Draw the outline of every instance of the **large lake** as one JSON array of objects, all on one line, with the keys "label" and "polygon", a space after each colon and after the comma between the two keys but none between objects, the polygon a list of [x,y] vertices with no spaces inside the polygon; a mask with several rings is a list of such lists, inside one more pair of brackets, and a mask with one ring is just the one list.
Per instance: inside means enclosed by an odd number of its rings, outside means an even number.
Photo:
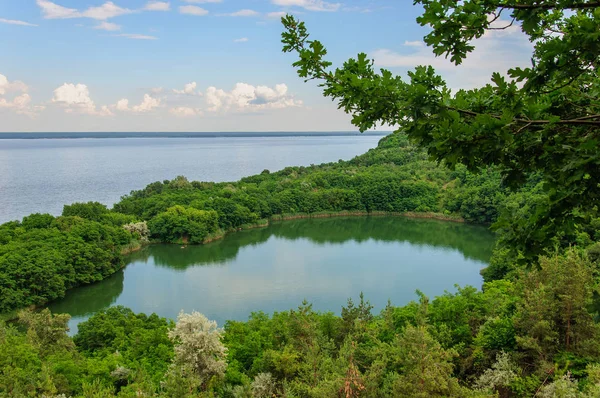
[{"label": "large lake", "polygon": [[79,201],[98,201],[110,206],[132,190],[144,188],[147,184],[184,175],[192,180],[211,181],[233,181],[245,176],[259,173],[266,168],[273,171],[289,166],[317,164],[342,159],[347,160],[376,146],[381,136],[366,135],[356,136],[282,136],[259,137],[149,138],[141,134],[139,138],[21,139],[0,139],[0,223],[21,218],[26,215],[37,212],[60,215],[63,205]]},{"label": "large lake", "polygon": [[98,311],[113,305],[121,305],[132,308],[136,312],[154,313],[174,319],[180,310],[201,312],[221,325],[227,320],[245,320],[252,311],[284,311],[299,306],[306,298],[317,310],[338,312],[349,298],[357,299],[361,291],[379,312],[389,300],[396,305],[402,305],[416,298],[416,288],[431,297],[455,290],[454,284],[481,286],[480,269],[486,266],[491,254],[494,237],[486,228],[456,223],[393,217],[358,217],[284,221],[265,228],[232,233],[221,240],[202,246],[154,245],[131,255],[126,268],[102,282],[70,291],[65,298],[50,304],[51,311],[72,314],[71,327],[74,333],[77,324]]}]

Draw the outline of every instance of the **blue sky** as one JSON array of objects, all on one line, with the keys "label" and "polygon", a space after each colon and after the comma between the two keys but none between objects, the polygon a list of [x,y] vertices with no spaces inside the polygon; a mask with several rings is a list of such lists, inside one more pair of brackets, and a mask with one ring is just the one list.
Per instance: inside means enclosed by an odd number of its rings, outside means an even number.
[{"label": "blue sky", "polygon": [[367,52],[377,65],[402,74],[420,64],[432,64],[453,88],[470,88],[487,82],[493,70],[503,72],[514,65],[526,65],[532,49],[517,27],[507,31],[493,32],[476,42],[478,49],[463,66],[456,68],[443,59],[434,57],[421,40],[428,30],[419,26],[415,20],[422,10],[410,0],[182,0],[160,1],[134,0],[0,0],[0,132],[17,131],[282,131],[307,130],[316,131],[353,129],[347,116],[321,95],[315,84],[304,84],[291,66],[293,55],[281,53],[280,33],[282,29],[279,19],[282,13],[290,12],[306,22],[312,36],[322,41],[329,50],[331,60],[337,65],[360,52]]}]

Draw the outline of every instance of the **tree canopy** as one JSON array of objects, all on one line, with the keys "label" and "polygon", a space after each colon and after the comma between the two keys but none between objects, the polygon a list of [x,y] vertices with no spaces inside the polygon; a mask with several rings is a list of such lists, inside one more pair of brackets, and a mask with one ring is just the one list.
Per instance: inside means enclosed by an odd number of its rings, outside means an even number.
[{"label": "tree canopy", "polygon": [[404,79],[384,69],[377,70],[367,54],[361,53],[334,70],[326,57],[327,51],[321,42],[310,39],[305,24],[288,15],[282,19],[285,29],[282,35],[283,52],[297,52],[299,60],[294,63],[300,77],[317,80],[325,95],[337,101],[340,108],[353,116],[352,121],[362,132],[384,123],[406,132],[411,139],[425,148],[431,157],[452,167],[463,164],[472,172],[486,166],[498,166],[506,186],[521,187],[533,174],[542,177],[547,198],[538,202],[527,216],[518,220],[520,232],[511,243],[523,253],[538,255],[549,242],[548,238],[561,230],[571,231],[584,218],[589,216],[590,207],[600,199],[600,111],[598,69],[600,53],[600,1],[573,0],[414,0],[425,10],[416,22],[431,29],[424,39],[436,55],[447,57],[458,66],[475,48],[475,40],[489,31],[518,26],[534,45],[530,67],[498,71],[491,76],[490,84],[476,89],[451,91],[442,77],[430,66],[418,66]]},{"label": "tree canopy", "polygon": [[359,302],[348,301],[337,316],[330,312],[317,312],[307,301],[295,309],[269,314],[255,312],[245,321],[227,321],[222,330],[200,313],[180,314],[176,323],[152,314],[138,314],[121,306],[99,311],[78,326],[78,332],[72,339],[67,335],[69,315],[51,314],[49,310],[20,312],[15,322],[0,324],[0,396],[95,397],[213,397],[236,398],[297,397],[415,397],[568,397],[597,398],[600,394],[600,336],[599,311],[591,306],[598,287],[598,263],[591,262],[580,249],[573,248],[560,255],[541,257],[540,268],[521,273],[518,279],[486,282],[481,290],[467,286],[431,299],[418,292],[418,299],[400,307],[389,304],[379,313],[373,312],[373,307],[361,294]]}]

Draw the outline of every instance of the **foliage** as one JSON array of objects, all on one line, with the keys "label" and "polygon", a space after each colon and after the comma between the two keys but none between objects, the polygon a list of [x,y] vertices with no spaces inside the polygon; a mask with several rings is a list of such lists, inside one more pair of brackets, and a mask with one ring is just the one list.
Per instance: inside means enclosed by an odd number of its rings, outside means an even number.
[{"label": "foliage", "polygon": [[156,387],[165,373],[174,355],[173,345],[166,335],[174,323],[156,315],[135,314],[130,309],[119,306],[98,312],[88,320],[78,325],[78,332],[73,339],[80,353],[90,358],[100,358],[113,356],[118,353],[117,362],[123,367],[136,371],[143,371],[152,381]]},{"label": "foliage", "polygon": [[[406,134],[395,133],[381,139],[379,146],[351,160],[308,167],[289,167],[277,172],[264,173],[228,183],[191,182],[181,176],[171,181],[155,182],[126,196],[111,210],[96,202],[78,203],[65,207],[63,217],[35,214],[24,218],[22,222],[0,224],[0,312],[34,304],[39,305],[63,296],[65,291],[76,286],[100,280],[120,269],[123,263],[121,254],[150,240],[177,243],[201,243],[249,225],[264,225],[269,219],[337,213],[366,214],[381,212],[409,213],[420,212],[428,216],[465,219],[470,222],[490,224],[495,222],[500,238],[499,249],[490,266],[484,273],[486,280],[500,279],[515,272],[525,249],[516,249],[512,242],[528,230],[528,215],[549,201],[538,178],[532,177],[524,188],[514,194],[506,187],[497,168],[488,168],[475,175],[460,165],[451,170],[429,161],[425,152],[410,142]],[[554,244],[567,246],[576,242],[583,247],[598,239],[597,230],[598,218],[589,213],[573,234],[566,233],[555,237]]]},{"label": "foliage", "polygon": [[553,370],[555,356],[561,352],[573,352],[582,356],[597,357],[600,353],[597,343],[600,333],[599,325],[594,322],[592,315],[587,308],[591,304],[594,288],[591,264],[574,251],[570,251],[563,256],[555,256],[551,258],[542,258],[539,270],[533,270],[521,278],[520,286],[522,299],[517,305],[514,323],[517,333],[517,343],[527,357],[536,362],[541,370]]},{"label": "foliage", "polygon": [[378,315],[362,295],[357,305],[351,299],[338,315],[317,312],[306,302],[296,309],[273,314],[253,313],[246,322],[228,321],[223,330],[199,313],[181,314],[175,324],[154,314],[147,316],[119,306],[98,312],[81,325],[73,340],[66,335],[68,316],[52,315],[48,310],[20,313],[18,325],[0,324],[0,394],[9,396],[160,397],[385,397],[598,396],[600,392],[600,304],[598,247],[600,220],[595,202],[600,199],[597,72],[600,4],[590,1],[418,0],[425,10],[418,22],[433,28],[425,39],[435,52],[459,64],[473,48],[471,41],[502,22],[507,13],[535,43],[532,68],[510,70],[508,79],[494,73],[491,85],[453,94],[431,67],[417,67],[406,82],[384,70],[377,73],[364,53],[332,72],[322,43],[310,41],[304,24],[285,16],[284,50],[299,52],[298,70],[301,77],[321,80],[324,91],[354,116],[353,122],[363,130],[384,122],[401,130],[381,140],[377,148],[348,161],[262,173],[229,183],[191,182],[184,177],[153,183],[124,197],[110,210],[96,201],[65,206],[62,217],[38,213],[0,226],[0,312],[59,298],[71,287],[100,280],[122,267],[122,249],[147,237],[163,242],[198,243],[267,219],[336,213],[415,212],[451,216],[478,223],[493,224],[501,237],[482,289],[462,287],[430,300],[418,291],[419,300],[397,308],[390,304]]},{"label": "foliage", "polygon": [[458,381],[452,377],[453,366],[451,360],[456,353],[452,350],[445,350],[440,345],[428,332],[425,326],[416,326],[409,325],[397,339],[398,350],[395,354],[399,356],[398,365],[401,373],[394,382],[393,390],[396,396],[424,397],[438,396],[442,397],[460,396]]},{"label": "foliage", "polygon": [[137,396],[178,397],[214,396],[233,397],[337,396],[354,397],[419,396],[470,397],[527,397],[535,395],[592,397],[600,391],[600,334],[589,303],[598,287],[597,279],[591,276],[594,266],[580,250],[572,249],[564,253],[542,258],[539,269],[533,269],[514,281],[500,280],[485,283],[482,290],[464,287],[430,300],[420,292],[418,301],[399,308],[389,305],[379,314],[373,314],[371,305],[362,295],[356,304],[351,300],[341,310],[341,316],[316,312],[308,302],[293,310],[271,314],[253,313],[246,322],[228,321],[223,331],[199,313],[180,314],[176,324],[154,315],[136,314],[124,307],[114,307],[97,313],[79,325],[79,332],[72,340],[65,335],[67,316],[53,316],[47,311],[21,314],[23,330],[4,325],[0,329],[0,364],[5,369],[0,375],[0,393],[10,391],[14,394],[64,394],[68,396],[133,397]]},{"label": "foliage", "polygon": [[491,84],[475,89],[452,92],[431,66],[418,66],[405,80],[384,69],[377,71],[364,52],[334,70],[326,59],[327,51],[320,41],[310,40],[305,24],[288,15],[282,19],[285,30],[282,35],[283,52],[296,52],[299,59],[293,64],[302,78],[319,81],[325,95],[337,101],[339,107],[353,116],[352,121],[362,132],[383,123],[404,132],[434,159],[454,168],[463,165],[475,173],[483,167],[496,166],[506,184],[513,187],[522,187],[532,175],[540,175],[547,198],[521,223],[523,230],[510,239],[511,244],[528,256],[540,256],[551,244],[550,237],[562,231],[570,234],[585,217],[579,209],[600,199],[600,155],[597,149],[600,138],[600,104],[597,100],[600,92],[597,65],[600,55],[600,3],[576,0],[550,1],[525,0],[517,3],[511,0],[414,0],[425,9],[416,22],[431,29],[424,39],[436,55],[444,55],[458,65],[476,48],[472,41],[492,30],[519,29],[535,44],[531,67],[510,69],[507,78],[496,72],[491,77]]},{"label": "foliage", "polygon": [[217,328],[216,322],[208,320],[204,315],[197,312],[186,314],[182,313],[179,314],[175,328],[167,334],[175,346],[175,356],[170,371],[183,379],[195,379],[195,384],[206,389],[213,378],[222,378],[227,367],[226,360],[227,349],[222,342],[222,331]]},{"label": "foliage", "polygon": [[152,236],[156,237],[163,241],[167,242],[176,243],[180,242],[187,243],[201,243],[212,233],[216,232],[218,214],[214,211],[208,211],[195,209],[177,205],[169,208],[164,212],[159,214],[150,221],[149,227],[152,232]]},{"label": "foliage", "polygon": [[[247,177],[235,183],[190,182],[181,176],[171,181],[153,183],[124,197],[111,211],[98,202],[78,203],[64,207],[63,216],[56,217],[46,214],[33,214],[18,222],[4,223],[0,228],[0,311],[6,311],[33,304],[38,305],[62,297],[67,289],[80,285],[98,281],[120,269],[123,264],[121,253],[150,238],[156,241],[179,243],[201,243],[247,225],[264,224],[265,218],[343,212],[428,212],[464,218],[471,222],[491,223],[513,200],[501,183],[499,173],[492,170],[476,176],[461,168],[451,171],[427,160],[424,151],[409,143],[406,135],[397,133],[383,138],[378,147],[349,161],[306,167],[290,167],[280,171]],[[495,278],[505,275],[502,271],[493,274]],[[594,235],[591,229],[585,233]]]},{"label": "foliage", "polygon": [[258,373],[255,377],[251,385],[252,391],[252,396],[256,398],[265,398],[272,397],[275,393],[275,381],[270,373]]},{"label": "foliage", "polygon": [[0,396],[51,396],[63,394],[69,395],[80,391],[84,378],[85,361],[76,351],[72,340],[66,335],[68,315],[51,315],[47,309],[39,313],[27,312],[20,313],[19,320],[26,329],[25,333],[13,326],[0,324],[0,391]]},{"label": "foliage", "polygon": [[48,215],[34,215],[24,218],[23,223],[14,222],[5,224],[1,227],[4,242],[0,247],[0,311],[6,311],[33,304],[38,305],[64,296],[67,289],[85,283],[89,283],[101,280],[122,267],[123,261],[118,247],[129,243],[132,238],[131,234],[119,227],[85,219],[75,216],[66,216],[55,218]]},{"label": "foliage", "polygon": [[143,221],[141,222],[131,223],[123,225],[123,228],[141,241],[144,242],[148,242],[150,233],[147,222]]},{"label": "foliage", "polygon": [[66,217],[73,216],[79,217],[90,220],[95,221],[101,221],[105,215],[109,213],[108,208],[104,205],[98,202],[89,202],[85,203],[74,203],[70,205],[64,205],[62,215]]}]

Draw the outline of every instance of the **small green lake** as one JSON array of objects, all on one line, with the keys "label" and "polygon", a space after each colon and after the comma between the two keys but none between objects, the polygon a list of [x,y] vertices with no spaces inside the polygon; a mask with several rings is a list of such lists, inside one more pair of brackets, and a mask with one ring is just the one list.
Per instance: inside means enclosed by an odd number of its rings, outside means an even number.
[{"label": "small green lake", "polygon": [[390,300],[395,305],[402,305],[416,298],[415,290],[419,289],[431,297],[455,290],[454,284],[481,287],[482,281],[479,271],[488,264],[495,236],[482,227],[449,222],[393,217],[357,217],[298,220],[275,223],[265,228],[232,233],[223,239],[203,246],[154,245],[128,256],[128,266],[103,282],[71,290],[66,297],[49,305],[53,312],[72,314],[71,328],[74,333],[77,324],[96,312],[113,305],[123,305],[137,312],[154,313],[174,319],[180,311],[198,311],[222,325],[228,319],[245,320],[252,311],[275,312],[295,308],[306,299],[318,310],[338,313],[349,297],[356,299],[362,291],[378,312]]}]

